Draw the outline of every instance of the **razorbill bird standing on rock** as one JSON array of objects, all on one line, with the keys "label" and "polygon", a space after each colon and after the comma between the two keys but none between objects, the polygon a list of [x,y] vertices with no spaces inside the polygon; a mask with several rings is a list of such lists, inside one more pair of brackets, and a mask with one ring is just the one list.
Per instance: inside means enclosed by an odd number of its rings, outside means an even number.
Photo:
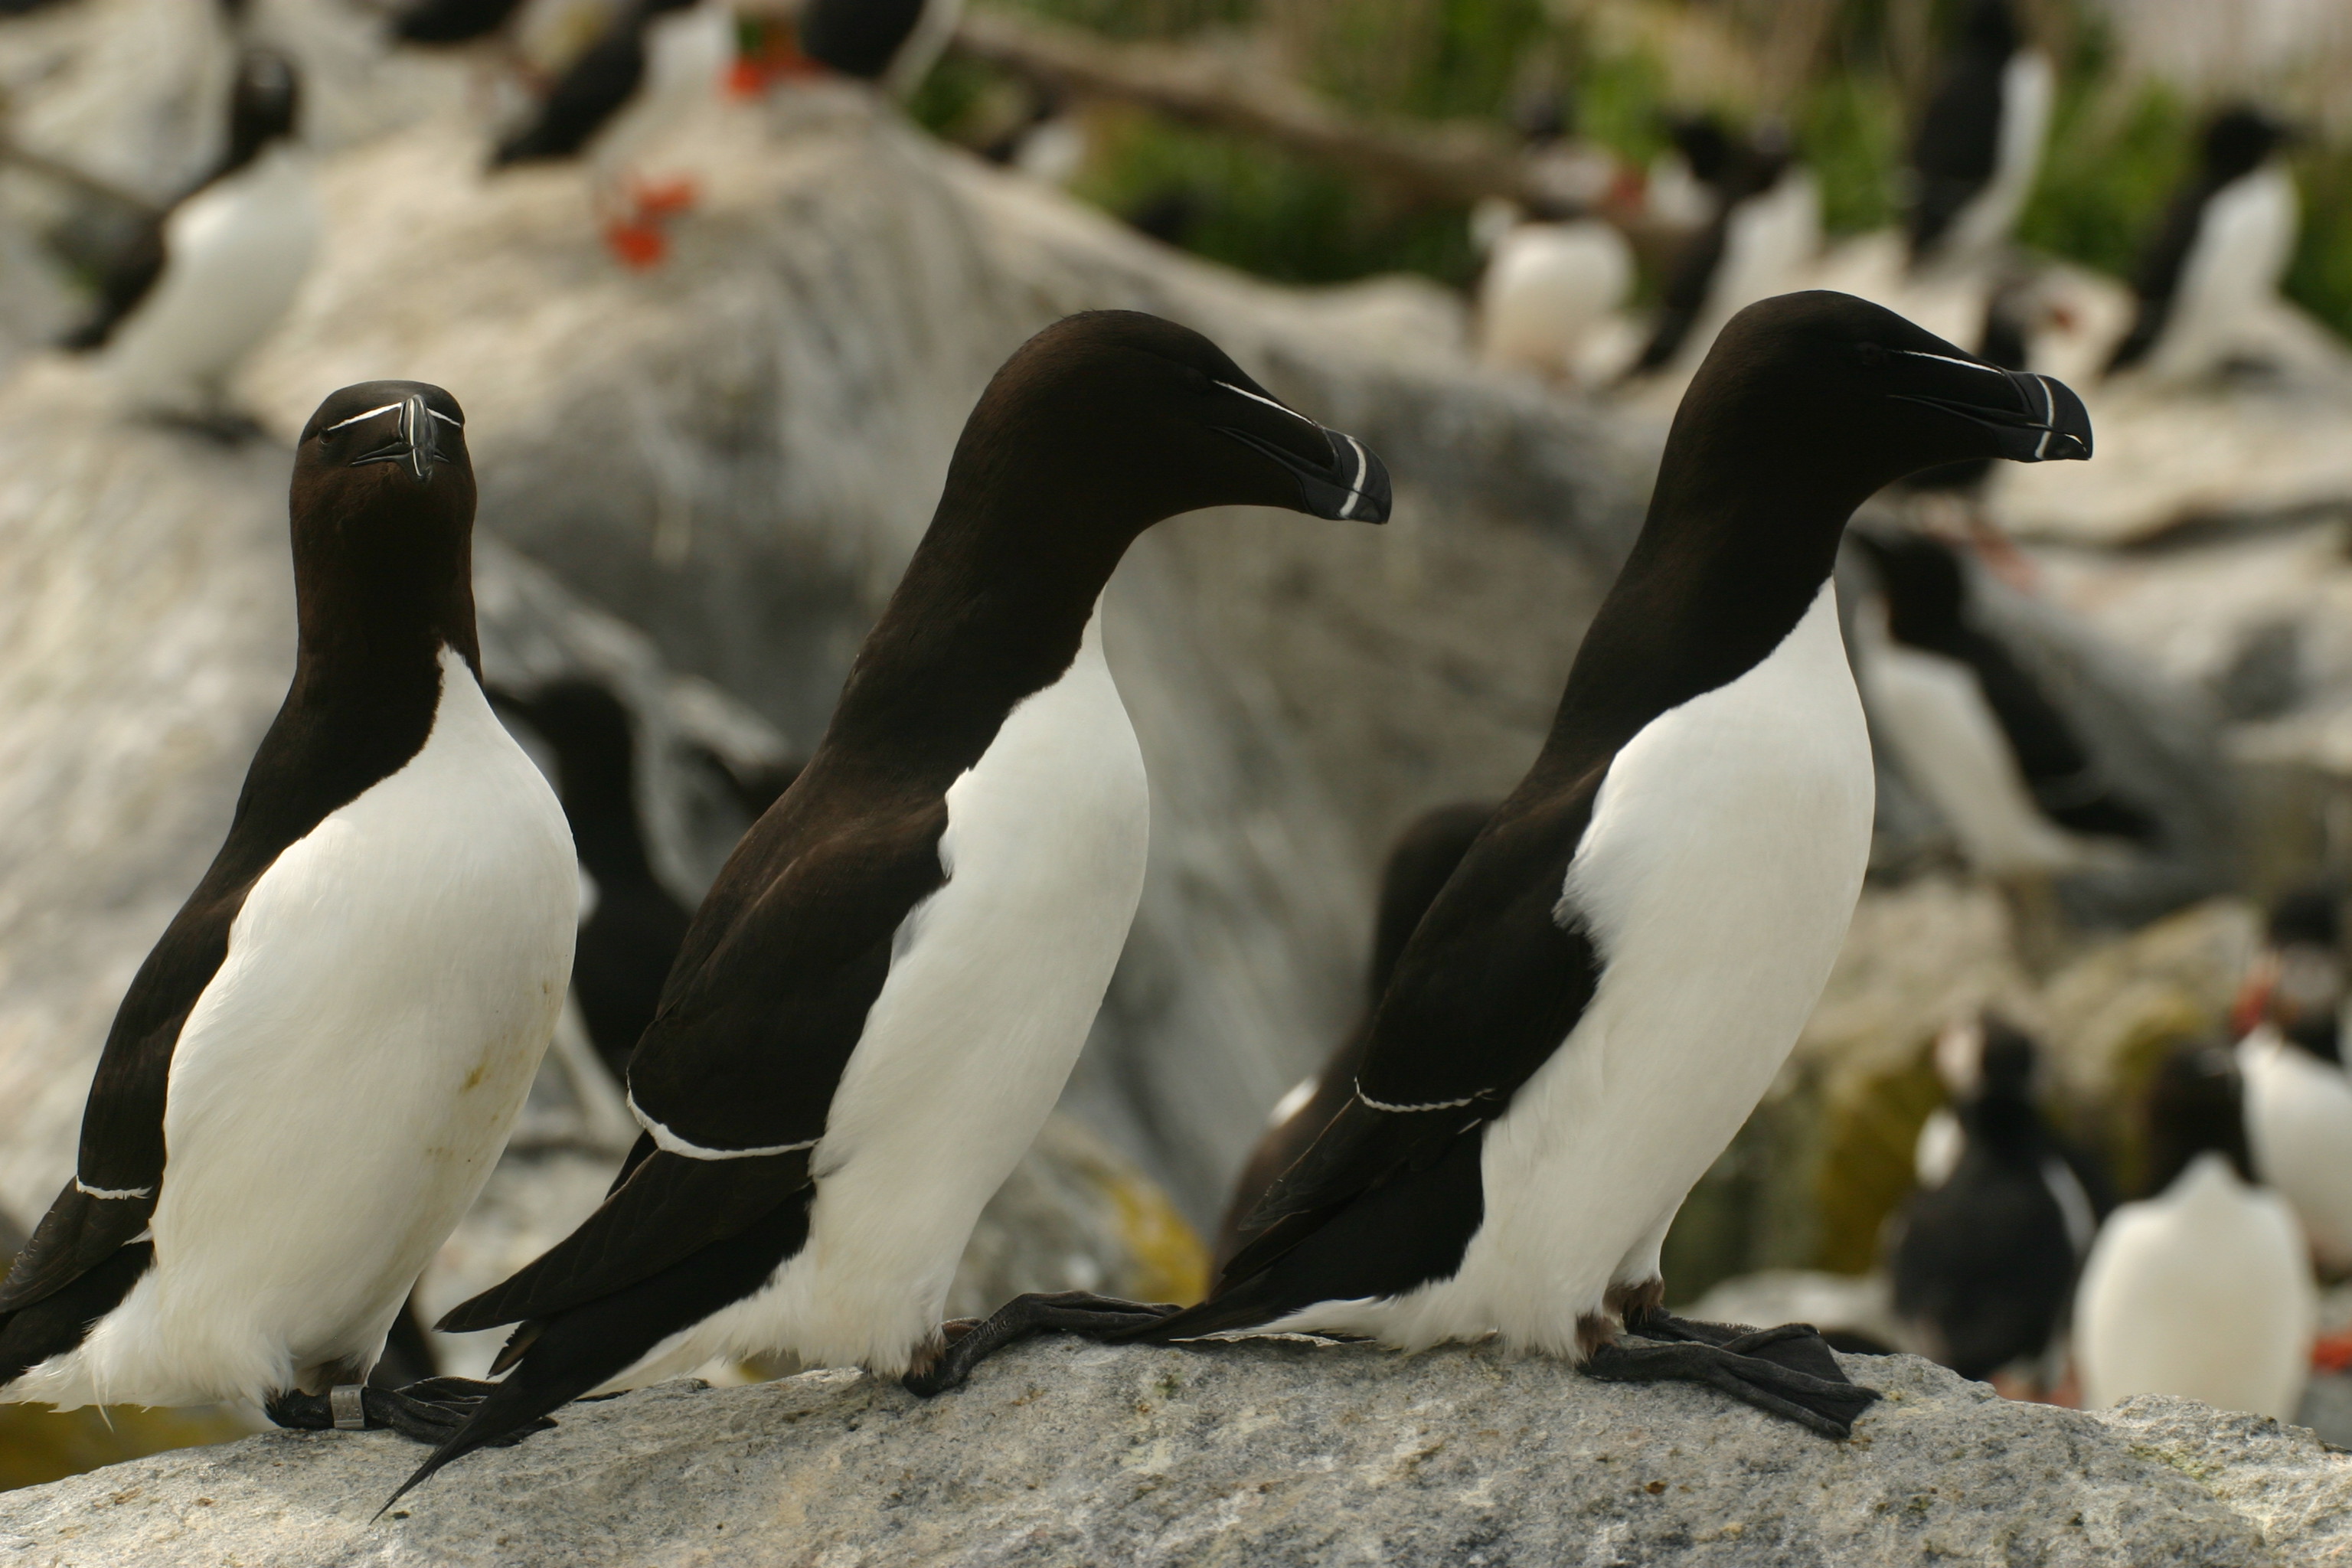
[{"label": "razorbill bird standing on rock", "polygon": [[579,929],[572,981],[587,1036],[616,1082],[624,1081],[629,1055],[656,1012],[665,979],[686,936],[691,915],[654,872],[638,809],[635,742],[628,710],[608,688],[575,678],[550,683],[525,693],[502,693],[500,699],[548,741],[555,754],[558,793],[593,901]]},{"label": "razorbill bird standing on rock", "polygon": [[1433,809],[1412,823],[1395,842],[1384,869],[1375,918],[1364,1012],[1323,1067],[1284,1094],[1236,1182],[1217,1235],[1213,1261],[1221,1267],[1241,1245],[1241,1228],[1272,1184],[1314,1141],[1353,1092],[1373,1014],[1393,974],[1407,941],[1494,811],[1491,803],[1459,803]]},{"label": "razorbill bird standing on rock", "polygon": [[1699,1379],[1824,1433],[1841,1436],[1874,1394],[1852,1386],[1811,1329],[1744,1330],[1682,1323],[1661,1310],[1660,1246],[1682,1200],[1742,1125],[1792,1047],[1840,949],[1868,859],[1874,804],[1871,749],[1838,626],[1832,565],[1852,510],[1897,476],[1979,453],[2031,460],[2088,456],[2090,429],[2079,401],[2054,382],[1986,366],[1884,309],[1845,295],[1811,291],[1759,302],[1728,322],[1679,405],[1640,539],[1582,642],[1546,745],[1413,931],[1376,1014],[1352,1097],[1262,1203],[1207,1301],[1177,1312],[1023,1297],[951,1344],[936,1367],[908,1381],[919,1393],[952,1386],[993,1348],[1044,1327],[1157,1342],[1262,1331],[1367,1335],[1401,1349],[1488,1337],[1573,1359],[1608,1379]]},{"label": "razorbill bird standing on rock", "polygon": [[791,1352],[808,1363],[903,1373],[937,1354],[945,1295],[975,1219],[1047,1117],[1097,1012],[1141,891],[1149,803],[1140,754],[1103,655],[1100,597],[1129,543],[1157,521],[1202,507],[1248,503],[1370,523],[1387,517],[1389,479],[1361,444],[1287,409],[1199,333],[1140,312],[1098,311],[1071,317],[1034,337],[997,373],[967,422],[930,527],[856,663],[826,732],[798,779],[741,841],[704,900],[628,1072],[631,1107],[645,1130],[605,1204],[546,1256],[442,1320],[452,1332],[523,1322],[497,1363],[507,1382],[408,1482],[585,1393],[693,1368],[714,1356]]},{"label": "razorbill bird standing on rock", "polygon": [[2294,1215],[2277,1194],[2255,1184],[2247,1155],[2238,1078],[2226,1051],[2181,1052],[2162,1065],[2151,1088],[2147,1109],[2152,1198],[2120,1205],[2104,1227],[2084,1268],[2075,1312],[2074,1352],[2085,1408],[2103,1408],[2137,1393],[2170,1394],[2200,1400],[2217,1407],[2292,1419],[2299,1404],[2317,1310],[2316,1293]]},{"label": "razorbill bird standing on rock", "polygon": [[2008,0],[1975,0],[1959,47],[1946,63],[1943,77],[1919,123],[1912,147],[1906,226],[1912,266],[1983,263],[2007,237],[2034,185],[2054,104],[2054,73],[2047,55],[2021,40]]},{"label": "razorbill bird standing on rock", "polygon": [[281,1426],[390,1426],[429,1440],[450,1430],[467,1396],[458,1384],[426,1384],[403,1394],[360,1388],[419,1273],[477,1195],[503,1144],[554,1026],[570,968],[579,882],[562,812],[543,778],[495,718],[481,690],[469,570],[475,494],[459,406],[439,387],[374,381],[331,395],[300,433],[290,509],[299,638],[294,680],[250,767],[224,847],[136,974],[110,1029],[88,1100],[75,1172],[0,1287],[0,1398],[53,1404],[258,1402]]},{"label": "razorbill bird standing on rock", "polygon": [[2188,380],[2219,368],[2241,346],[2249,316],[2273,299],[2293,257],[2300,222],[2299,198],[2292,176],[2274,156],[2287,139],[2284,126],[2257,110],[2242,106],[2222,110],[2206,128],[2200,168],[2176,195],[2133,280],[2139,305],[2132,325],[2108,361],[2109,374],[2137,368],[2163,380]]},{"label": "razorbill bird standing on rock", "polygon": [[242,360],[284,317],[310,268],[325,223],[306,158],[294,140],[300,96],[293,67],[280,55],[255,48],[243,55],[232,89],[229,144],[221,160],[196,186],[171,205],[100,279],[100,310],[67,341],[70,349],[100,351],[98,365],[128,406],[192,422],[227,436],[247,434],[252,423],[227,410],[226,382]]},{"label": "razorbill bird standing on rock", "polygon": [[1933,1358],[1971,1380],[1983,1381],[2016,1363],[2032,1363],[2033,1381],[2045,1387],[2057,1380],[2042,1363],[2063,1324],[2076,1274],[2090,1247],[2105,1204],[2104,1184],[2085,1179],[2086,1166],[2051,1129],[2033,1100],[2036,1050],[2031,1039],[1996,1017],[1984,1016],[1949,1043],[1974,1047],[1974,1088],[1958,1113],[1949,1170],[1915,1192],[1898,1218],[1892,1268],[1895,1309],[1916,1327]]},{"label": "razorbill bird standing on rock", "polygon": [[691,179],[647,184],[631,167],[662,135],[715,96],[735,54],[734,16],[728,0],[629,0],[604,32],[553,84],[534,119],[500,142],[492,155],[493,168],[586,156],[599,202],[606,210],[606,241],[620,259],[635,268],[654,266],[666,257],[668,244],[659,221],[692,206],[698,193]]}]

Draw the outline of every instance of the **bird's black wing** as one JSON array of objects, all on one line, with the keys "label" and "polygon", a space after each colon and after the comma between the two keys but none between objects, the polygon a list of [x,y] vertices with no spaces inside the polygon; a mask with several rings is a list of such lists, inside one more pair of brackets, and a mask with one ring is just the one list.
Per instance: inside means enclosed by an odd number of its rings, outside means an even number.
[{"label": "bird's black wing", "polygon": [[1275,1184],[1243,1228],[1246,1239],[1225,1271],[1218,1294],[1264,1270],[1341,1212],[1406,1171],[1428,1171],[1484,1122],[1502,1114],[1517,1090],[1575,1027],[1592,994],[1601,968],[1592,941],[1562,901],[1567,869],[1588,825],[1598,771],[1584,786],[1524,811],[1507,804],[1465,859],[1407,944],[1390,988],[1375,1013],[1356,1092],[1305,1154]]},{"label": "bird's black wing", "polygon": [[945,803],[934,795],[893,813],[868,800],[833,835],[810,823],[824,815],[821,793],[802,803],[812,809],[766,820],[744,841],[697,916],[656,1016],[630,1059],[630,1099],[657,1148],[638,1157],[602,1206],[557,1247],[507,1281],[457,1308],[440,1326],[459,1332],[551,1315],[624,1289],[749,1226],[810,1185],[809,1153],[824,1132],[834,1092],[891,966],[908,912],[945,882],[937,846],[946,825]]},{"label": "bird's black wing", "polygon": [[142,217],[130,239],[97,269],[98,307],[92,316],[65,337],[62,346],[74,351],[93,351],[104,345],[120,325],[149,294],[162,276],[166,261],[165,213]]},{"label": "bird's black wing", "polygon": [[534,121],[499,144],[493,156],[493,166],[574,157],[637,89],[646,69],[643,38],[625,16],[590,47],[557,80]]},{"label": "bird's black wing", "polygon": [[433,45],[460,43],[486,37],[500,29],[518,10],[522,0],[424,0],[401,13],[394,24],[394,35],[404,43]]},{"label": "bird's black wing", "polygon": [[2179,283],[2202,227],[2206,205],[2214,190],[2210,181],[2200,177],[2177,193],[2154,237],[2140,258],[2133,279],[2137,305],[2134,323],[2111,354],[2106,369],[2111,372],[2126,369],[2144,360],[2154,348],[2168,324]]},{"label": "bird's black wing", "polygon": [[1930,102],[1913,144],[1910,174],[1915,183],[1908,204],[1907,225],[1912,254],[1918,257],[1938,242],[1960,213],[1990,182],[1997,167],[2007,59],[1973,52],[1960,60]]}]

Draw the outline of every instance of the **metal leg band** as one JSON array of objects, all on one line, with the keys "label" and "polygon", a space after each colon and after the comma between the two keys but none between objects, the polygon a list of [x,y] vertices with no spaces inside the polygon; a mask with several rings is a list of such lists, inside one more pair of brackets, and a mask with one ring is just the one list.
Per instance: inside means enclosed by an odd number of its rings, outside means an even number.
[{"label": "metal leg band", "polygon": [[335,1430],[366,1430],[367,1425],[363,1401],[363,1386],[359,1384],[339,1384],[331,1387],[329,1398]]}]

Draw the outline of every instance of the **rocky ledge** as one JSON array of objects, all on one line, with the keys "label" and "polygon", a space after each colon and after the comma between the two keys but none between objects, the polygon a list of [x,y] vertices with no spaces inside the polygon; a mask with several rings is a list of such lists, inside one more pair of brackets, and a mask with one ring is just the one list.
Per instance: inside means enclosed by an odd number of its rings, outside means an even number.
[{"label": "rocky ledge", "polygon": [[1846,1444],[1829,1443],[1693,1388],[1597,1384],[1550,1361],[1453,1348],[1406,1358],[1371,1350],[1266,1343],[1204,1350],[1115,1350],[1057,1340],[1026,1346],[984,1367],[971,1386],[929,1405],[857,1372],[823,1372],[725,1391],[682,1382],[567,1410],[557,1431],[464,1461],[380,1520],[371,1517],[420,1452],[389,1435],[278,1434],[160,1456],[0,1497],[0,1566],[29,1568],[405,1565],[725,1565],[1113,1564],[1600,1564],[2298,1563],[2352,1556],[2352,1458],[2295,1427],[2151,1397],[2099,1415],[2009,1402],[1915,1357],[1847,1358],[1851,1372],[1887,1394]]}]

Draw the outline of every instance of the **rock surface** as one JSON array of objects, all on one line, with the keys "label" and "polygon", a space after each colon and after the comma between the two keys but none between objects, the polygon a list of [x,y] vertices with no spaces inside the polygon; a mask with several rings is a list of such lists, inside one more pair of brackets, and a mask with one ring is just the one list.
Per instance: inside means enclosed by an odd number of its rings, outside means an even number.
[{"label": "rock surface", "polygon": [[1931,1562],[2246,1565],[2321,1561],[2352,1544],[2352,1460],[2299,1430],[2172,1400],[2141,1399],[2104,1416],[2008,1402],[1915,1358],[1848,1358],[1850,1370],[1887,1393],[1848,1444],[1830,1443],[1694,1388],[1594,1384],[1556,1362],[1454,1347],[1406,1359],[1367,1348],[1259,1344],[1208,1350],[1113,1350],[1055,1340],[1014,1351],[964,1390],[928,1405],[852,1371],[726,1391],[677,1383],[564,1412],[558,1430],[461,1462],[379,1521],[369,1517],[419,1453],[391,1436],[272,1434],[226,1447],[166,1456],[0,1498],[0,1549],[26,1568],[214,1568],[637,1565],[1210,1564],[1866,1564],[1873,1568]]}]

